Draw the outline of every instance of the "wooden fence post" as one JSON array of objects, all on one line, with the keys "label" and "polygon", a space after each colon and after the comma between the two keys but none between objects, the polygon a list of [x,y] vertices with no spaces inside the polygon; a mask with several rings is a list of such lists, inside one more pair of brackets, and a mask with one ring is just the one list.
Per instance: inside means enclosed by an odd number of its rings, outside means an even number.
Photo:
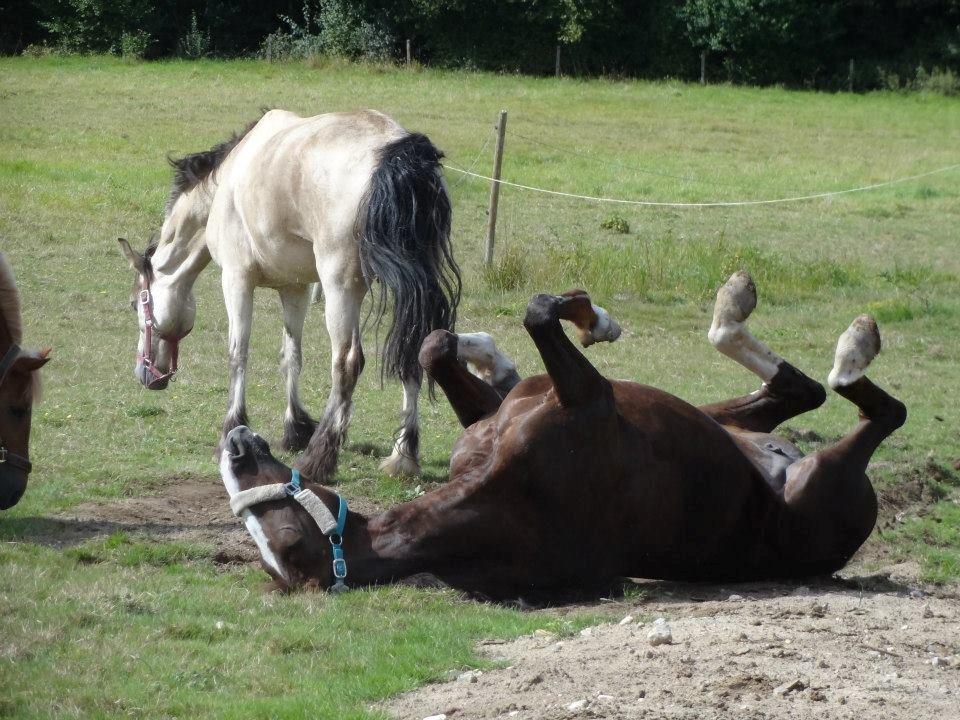
[{"label": "wooden fence post", "polygon": [[484,262],[487,267],[492,266],[493,260],[496,224],[500,186],[500,180],[504,143],[505,130],[507,121],[507,110],[501,110],[497,127],[497,141],[495,150],[494,163],[488,213],[488,222]]},{"label": "wooden fence post", "polygon": [[849,61],[848,76],[848,92],[853,92],[854,84],[854,59],[851,58]]},{"label": "wooden fence post", "polygon": [[707,54],[706,50],[702,50],[700,56],[700,84],[705,86],[706,80],[706,58]]},{"label": "wooden fence post", "polygon": [[556,46],[555,61],[555,77],[560,79],[561,73],[561,63],[560,65],[561,57],[561,47],[558,43]]},{"label": "wooden fence post", "polygon": [[408,37],[406,40],[406,67],[409,68],[411,64],[411,41]]}]

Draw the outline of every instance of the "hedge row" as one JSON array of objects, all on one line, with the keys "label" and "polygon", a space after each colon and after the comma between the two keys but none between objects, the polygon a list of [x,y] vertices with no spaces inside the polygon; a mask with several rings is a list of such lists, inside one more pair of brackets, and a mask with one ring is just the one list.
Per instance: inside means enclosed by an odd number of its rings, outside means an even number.
[{"label": "hedge row", "polygon": [[707,73],[712,80],[822,88],[846,88],[852,79],[856,90],[916,83],[932,71],[960,73],[960,0],[553,0],[174,0],[0,0],[0,52],[15,53],[45,47],[72,52],[110,52],[154,58],[180,55],[230,57],[258,54],[276,57],[323,53],[392,60],[402,58],[406,39],[411,39],[417,61],[432,65],[539,74],[553,73],[558,44],[564,73],[578,75],[611,74],[644,77],[699,77],[701,52],[707,51]]}]

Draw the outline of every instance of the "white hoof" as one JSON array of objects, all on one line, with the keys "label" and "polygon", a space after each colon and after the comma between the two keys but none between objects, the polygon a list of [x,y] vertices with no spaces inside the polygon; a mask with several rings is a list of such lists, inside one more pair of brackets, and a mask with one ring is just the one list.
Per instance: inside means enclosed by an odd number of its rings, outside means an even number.
[{"label": "white hoof", "polygon": [[582,346],[587,347],[598,342],[615,342],[620,336],[622,331],[620,326],[609,314],[606,310],[601,307],[596,305],[592,305],[592,309],[596,317],[596,322],[588,329],[578,328],[578,332]]},{"label": "white hoof", "polygon": [[745,322],[757,305],[757,293],[755,284],[748,272],[742,270],[734,273],[718,291],[714,312],[713,326],[720,325]]},{"label": "white hoof", "polygon": [[396,452],[383,459],[379,465],[379,470],[392,477],[414,477],[421,474],[421,468],[416,459]]},{"label": "white hoof", "polygon": [[867,315],[859,315],[838,339],[834,365],[828,377],[828,384],[834,389],[850,385],[863,376],[867,368],[882,348],[878,327],[874,319]]}]

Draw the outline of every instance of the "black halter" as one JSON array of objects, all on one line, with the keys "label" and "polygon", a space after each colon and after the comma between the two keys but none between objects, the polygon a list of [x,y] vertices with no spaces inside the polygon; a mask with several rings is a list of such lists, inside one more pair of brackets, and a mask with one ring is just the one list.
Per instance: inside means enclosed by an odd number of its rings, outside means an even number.
[{"label": "black halter", "polygon": [[[2,437],[0,437],[0,466],[5,464],[20,469],[26,473],[30,473],[32,469],[32,464],[27,458],[8,451],[3,443]],[[8,372],[19,355],[22,348],[13,343],[0,361],[0,384],[1,386]]]}]

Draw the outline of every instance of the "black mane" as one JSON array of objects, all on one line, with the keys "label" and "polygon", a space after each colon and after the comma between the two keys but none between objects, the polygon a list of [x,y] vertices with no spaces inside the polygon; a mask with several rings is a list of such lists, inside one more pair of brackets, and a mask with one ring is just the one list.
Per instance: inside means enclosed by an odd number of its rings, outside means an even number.
[{"label": "black mane", "polygon": [[190,154],[178,159],[168,157],[168,161],[175,171],[170,194],[165,211],[168,214],[179,197],[197,186],[218,168],[234,148],[259,121],[259,119],[248,125],[245,129],[206,151]]}]

